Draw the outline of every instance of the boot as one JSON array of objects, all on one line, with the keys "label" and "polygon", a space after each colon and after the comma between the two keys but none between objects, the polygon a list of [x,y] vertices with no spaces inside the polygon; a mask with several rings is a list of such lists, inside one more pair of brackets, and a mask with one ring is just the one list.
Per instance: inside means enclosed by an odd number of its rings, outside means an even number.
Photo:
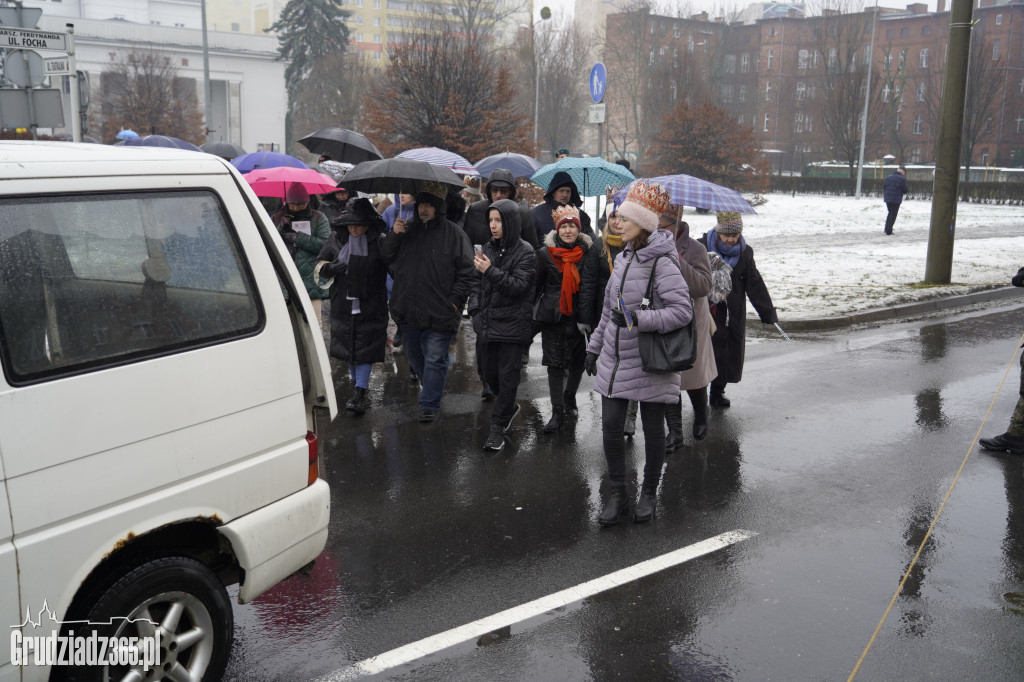
[{"label": "boot", "polygon": [[711,406],[720,407],[728,407],[731,405],[731,401],[724,396],[724,386],[719,387],[713,384],[711,386],[710,398],[709,402]]},{"label": "boot", "polygon": [[626,417],[623,430],[625,436],[631,438],[635,435],[636,425],[636,420],[639,402],[630,400],[627,405]]},{"label": "boot", "polygon": [[983,449],[1008,452],[1015,455],[1020,455],[1024,454],[1024,437],[1014,436],[1008,433],[1004,433],[990,438],[983,438],[979,439],[979,443]]},{"label": "boot", "polygon": [[346,409],[358,415],[364,414],[370,407],[370,402],[367,393],[367,389],[356,386],[353,395],[346,405]]},{"label": "boot", "polygon": [[665,416],[668,427],[668,433],[666,437],[666,453],[672,453],[683,446],[684,442],[682,428],[681,401],[681,395],[675,404],[670,404],[666,407]]},{"label": "boot", "polygon": [[563,395],[564,403],[564,413],[567,418],[577,418],[579,414],[575,394],[571,395],[567,393]]},{"label": "boot", "polygon": [[626,491],[625,483],[617,484],[612,483],[612,491],[598,519],[599,526],[605,527],[616,525],[622,517],[627,516],[630,510],[630,501]]},{"label": "boot", "polygon": [[500,451],[504,445],[504,430],[499,424],[491,424],[489,435],[483,447],[485,450],[495,452]]},{"label": "boot", "polygon": [[707,389],[706,387],[698,391],[687,391],[694,411],[694,420],[692,430],[693,437],[699,441],[704,439],[707,433],[707,410],[708,404]]},{"label": "boot", "polygon": [[553,407],[553,413],[550,419],[543,428],[543,433],[548,434],[553,433],[561,429],[564,419],[564,406],[558,405]]},{"label": "boot", "polygon": [[636,523],[646,523],[655,517],[656,509],[657,484],[650,485],[645,480],[633,514],[633,521]]}]

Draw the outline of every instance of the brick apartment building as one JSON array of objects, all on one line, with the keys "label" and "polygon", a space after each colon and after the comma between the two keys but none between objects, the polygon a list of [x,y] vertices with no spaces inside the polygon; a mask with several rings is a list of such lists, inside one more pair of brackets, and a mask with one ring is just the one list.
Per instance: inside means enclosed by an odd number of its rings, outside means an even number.
[{"label": "brick apartment building", "polygon": [[[937,12],[928,12],[926,3],[909,4],[905,10],[870,10],[849,15],[826,11],[822,16],[805,17],[795,8],[751,23],[709,20],[705,14],[684,18],[651,15],[641,11],[608,16],[606,53],[609,153],[639,160],[665,114],[682,99],[697,104],[710,99],[738,122],[752,127],[774,170],[799,170],[809,162],[835,160],[846,162],[851,156],[851,145],[858,147],[868,64],[872,67],[866,162],[891,154],[904,163],[932,163],[948,40],[949,13],[941,0]],[[976,131],[972,165],[1024,166],[1024,0],[999,3],[983,0],[974,10],[973,53],[965,125]]]}]

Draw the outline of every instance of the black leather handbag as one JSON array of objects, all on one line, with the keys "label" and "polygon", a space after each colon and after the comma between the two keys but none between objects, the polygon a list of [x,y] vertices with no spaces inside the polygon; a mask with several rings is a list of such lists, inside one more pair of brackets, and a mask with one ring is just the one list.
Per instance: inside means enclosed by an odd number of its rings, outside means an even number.
[{"label": "black leather handbag", "polygon": [[[694,320],[692,316],[690,321],[682,327],[665,333],[655,332],[639,332],[639,349],[643,371],[654,374],[679,372],[692,368],[696,358],[696,332]],[[640,310],[655,309],[653,294],[657,261],[664,256],[658,256],[653,262],[645,297]]]},{"label": "black leather handbag", "polygon": [[537,300],[534,304],[533,309],[533,318],[534,322],[544,325],[554,324],[561,321],[562,315],[560,311],[558,298],[553,296],[545,291]]}]

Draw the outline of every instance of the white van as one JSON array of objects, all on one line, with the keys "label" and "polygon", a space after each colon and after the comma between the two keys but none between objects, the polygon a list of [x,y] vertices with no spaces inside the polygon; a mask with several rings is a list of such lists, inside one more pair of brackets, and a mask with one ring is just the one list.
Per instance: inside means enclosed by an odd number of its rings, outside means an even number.
[{"label": "white van", "polygon": [[[0,155],[0,615],[11,651],[0,656],[0,681],[62,679],[220,679],[233,641],[232,608],[224,586],[239,583],[239,603],[246,603],[311,562],[325,547],[329,509],[329,486],[318,477],[317,425],[335,417],[336,407],[324,339],[293,261],[255,195],[235,169],[216,156],[176,150],[63,143],[1,142]],[[157,645],[160,665],[147,671],[139,659]],[[111,636],[107,659],[87,651]],[[85,633],[94,641],[82,652]],[[63,665],[99,662],[107,666]]]}]

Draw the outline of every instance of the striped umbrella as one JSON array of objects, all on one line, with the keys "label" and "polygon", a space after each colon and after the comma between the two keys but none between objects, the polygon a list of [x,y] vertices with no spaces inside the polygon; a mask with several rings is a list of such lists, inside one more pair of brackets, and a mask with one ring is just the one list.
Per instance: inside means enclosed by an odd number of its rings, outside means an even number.
[{"label": "striped umbrella", "polygon": [[[670,203],[679,206],[686,206],[708,210],[721,211],[731,211],[752,214],[757,213],[737,191],[685,174],[677,174],[650,178],[637,179],[644,182],[660,184],[670,194]],[[618,205],[625,199],[629,186],[619,189],[612,197]]]},{"label": "striped umbrella", "polygon": [[296,158],[289,155],[277,152],[261,151],[244,154],[233,159],[229,162],[243,174],[255,170],[286,166],[296,168],[310,168],[307,164]]},{"label": "striped umbrella", "polygon": [[411,159],[449,168],[455,173],[463,175],[478,175],[478,171],[473,164],[463,157],[455,153],[434,147],[411,149],[397,154],[395,158]]},{"label": "striped umbrella", "polygon": [[566,157],[554,163],[545,165],[529,179],[547,191],[554,176],[560,171],[565,171],[571,176],[581,196],[586,197],[603,196],[607,187],[619,187],[634,180],[635,176],[622,165],[610,163],[599,157]]}]

